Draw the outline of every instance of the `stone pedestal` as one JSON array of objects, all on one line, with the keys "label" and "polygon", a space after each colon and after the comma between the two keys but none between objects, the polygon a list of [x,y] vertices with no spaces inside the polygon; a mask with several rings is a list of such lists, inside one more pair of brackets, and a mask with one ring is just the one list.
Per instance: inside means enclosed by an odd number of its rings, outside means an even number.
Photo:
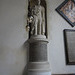
[{"label": "stone pedestal", "polygon": [[28,75],[50,75],[50,66],[48,62],[47,53],[47,45],[48,41],[44,35],[35,35],[31,36],[31,38],[29,40],[30,45],[29,50],[29,54],[28,67]]}]

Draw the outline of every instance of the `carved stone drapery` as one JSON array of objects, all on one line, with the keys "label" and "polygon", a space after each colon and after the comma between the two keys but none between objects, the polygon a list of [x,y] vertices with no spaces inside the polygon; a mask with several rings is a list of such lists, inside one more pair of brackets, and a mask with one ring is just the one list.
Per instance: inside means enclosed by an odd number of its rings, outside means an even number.
[{"label": "carved stone drapery", "polygon": [[[47,37],[47,23],[46,22],[48,21],[46,20],[46,5],[42,5],[45,4],[45,3],[42,4],[42,3],[41,3],[42,1],[41,0],[29,0],[29,6],[28,6],[28,19],[27,19],[27,26],[29,28],[29,35],[31,37],[32,35],[45,35]],[[44,2],[44,1],[43,1]]]}]

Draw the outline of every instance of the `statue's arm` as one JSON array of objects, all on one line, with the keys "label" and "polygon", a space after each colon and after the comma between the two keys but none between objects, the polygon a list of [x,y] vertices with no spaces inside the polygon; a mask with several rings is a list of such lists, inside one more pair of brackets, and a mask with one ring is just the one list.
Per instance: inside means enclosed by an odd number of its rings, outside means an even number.
[{"label": "statue's arm", "polygon": [[42,13],[42,28],[43,26],[42,30],[43,28],[43,33],[42,33],[44,36],[45,32],[45,10],[43,6]]},{"label": "statue's arm", "polygon": [[45,26],[45,10],[43,6],[42,12],[42,16],[43,26]]},{"label": "statue's arm", "polygon": [[43,22],[45,22],[45,10],[43,6],[42,14]]}]

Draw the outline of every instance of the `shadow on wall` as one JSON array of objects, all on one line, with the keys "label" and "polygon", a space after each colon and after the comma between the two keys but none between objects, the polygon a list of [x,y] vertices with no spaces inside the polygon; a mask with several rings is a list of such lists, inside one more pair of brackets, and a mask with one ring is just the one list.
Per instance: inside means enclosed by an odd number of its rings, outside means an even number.
[{"label": "shadow on wall", "polygon": [[[28,40],[24,43],[23,48],[27,50],[27,61],[28,63],[28,57],[29,49],[29,45]],[[27,73],[27,63],[24,69],[23,72],[23,74],[21,75],[27,75],[28,71]]]},{"label": "shadow on wall", "polygon": [[27,75],[27,65],[26,65],[23,71],[23,74],[21,75]]}]

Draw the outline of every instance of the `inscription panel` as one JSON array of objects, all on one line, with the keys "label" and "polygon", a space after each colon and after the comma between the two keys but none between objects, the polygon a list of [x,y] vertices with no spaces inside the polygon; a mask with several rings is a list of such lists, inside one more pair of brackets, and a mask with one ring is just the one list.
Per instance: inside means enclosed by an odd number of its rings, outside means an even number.
[{"label": "inscription panel", "polygon": [[30,46],[29,57],[29,61],[35,62],[39,62],[40,60],[40,62],[47,61],[47,43],[45,42],[37,42],[35,43],[31,43]]}]

